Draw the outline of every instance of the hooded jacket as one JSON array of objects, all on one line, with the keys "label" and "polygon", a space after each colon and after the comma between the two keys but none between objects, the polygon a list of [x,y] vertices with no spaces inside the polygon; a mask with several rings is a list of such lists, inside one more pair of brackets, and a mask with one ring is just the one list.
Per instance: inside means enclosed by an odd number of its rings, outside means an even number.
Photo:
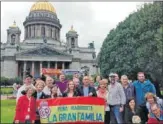
[{"label": "hooded jacket", "polygon": [[145,97],[146,93],[150,92],[154,94],[156,94],[156,90],[153,84],[148,80],[147,80],[142,83],[141,82],[137,80],[138,81],[134,81],[133,84],[134,88],[135,87],[136,100],[136,104],[139,105],[145,106],[146,104],[146,102]]}]

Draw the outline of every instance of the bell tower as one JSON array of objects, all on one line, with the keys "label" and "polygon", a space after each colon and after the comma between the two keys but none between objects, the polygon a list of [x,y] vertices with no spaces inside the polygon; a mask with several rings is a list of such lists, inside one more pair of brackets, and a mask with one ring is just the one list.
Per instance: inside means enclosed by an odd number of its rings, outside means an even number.
[{"label": "bell tower", "polygon": [[66,32],[66,39],[68,49],[69,48],[73,48],[71,49],[75,48],[78,48],[78,36],[77,32],[73,29],[73,26],[71,26],[71,28],[67,34]]},{"label": "bell tower", "polygon": [[7,44],[14,45],[21,43],[20,42],[20,38],[21,32],[18,26],[16,26],[16,22],[14,21],[13,25],[8,28],[10,29],[7,29]]}]

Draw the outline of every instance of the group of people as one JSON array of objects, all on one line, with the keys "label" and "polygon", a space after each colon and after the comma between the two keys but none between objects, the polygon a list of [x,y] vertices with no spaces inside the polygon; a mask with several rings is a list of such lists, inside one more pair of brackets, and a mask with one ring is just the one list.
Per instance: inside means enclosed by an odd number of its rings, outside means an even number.
[{"label": "group of people", "polygon": [[145,124],[146,122],[150,124],[151,123],[158,123],[163,121],[163,100],[156,95],[156,90],[154,86],[150,81],[145,79],[145,75],[142,71],[137,74],[138,80],[131,83],[126,75],[122,75],[120,80],[118,74],[114,73],[110,73],[108,79],[102,78],[99,76],[96,77],[95,80],[89,76],[83,76],[81,82],[77,73],[73,75],[73,80],[66,80],[64,74],[59,75],[59,81],[55,81],[52,77],[48,76],[48,75],[43,78],[39,78],[34,81],[32,75],[27,75],[24,80],[24,85],[21,86],[18,91],[16,101],[17,101],[16,110],[14,121],[14,123],[27,122],[39,124],[40,122],[39,114],[36,108],[35,101],[38,99],[42,99],[62,97],[75,97],[79,96],[90,97],[99,97],[104,99],[106,104],[105,105],[105,112],[104,123],[106,124],[119,123],[117,124],[126,123],[140,123]]}]

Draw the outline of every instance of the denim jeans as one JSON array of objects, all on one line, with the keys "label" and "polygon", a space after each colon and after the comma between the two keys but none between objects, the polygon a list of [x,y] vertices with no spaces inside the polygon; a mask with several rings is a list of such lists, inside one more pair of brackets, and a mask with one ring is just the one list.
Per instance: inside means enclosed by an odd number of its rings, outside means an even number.
[{"label": "denim jeans", "polygon": [[111,110],[110,112],[111,124],[118,124],[116,123],[121,124],[123,123],[122,112],[120,112],[120,105],[116,105],[114,106],[110,106]]}]

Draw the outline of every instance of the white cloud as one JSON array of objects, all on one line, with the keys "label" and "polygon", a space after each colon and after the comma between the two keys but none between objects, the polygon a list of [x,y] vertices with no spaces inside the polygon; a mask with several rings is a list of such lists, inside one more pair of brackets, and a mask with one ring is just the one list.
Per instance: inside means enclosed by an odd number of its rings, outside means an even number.
[{"label": "white cloud", "polygon": [[[78,32],[79,36],[79,45],[82,46],[87,46],[89,42],[94,41],[95,41],[95,43],[96,51],[99,52],[101,46],[104,39],[111,29],[116,27],[116,26],[119,22],[124,20],[128,15],[134,11],[136,11],[137,6],[144,3],[136,2],[85,2],[80,2],[75,3],[73,2],[55,2],[57,3],[52,3],[56,9],[56,11],[62,25],[61,34],[61,39],[66,39],[65,36],[66,33],[70,28],[72,24],[74,25],[74,29]],[[2,20],[1,21],[1,40],[2,42],[6,42],[7,38],[7,33],[6,31],[10,25],[12,25],[13,21],[15,20],[17,24],[20,28],[22,32],[21,36],[21,40],[23,40],[24,36],[24,30],[23,23],[26,17],[29,13],[30,9],[33,4],[33,2],[2,2],[1,15]]]}]

